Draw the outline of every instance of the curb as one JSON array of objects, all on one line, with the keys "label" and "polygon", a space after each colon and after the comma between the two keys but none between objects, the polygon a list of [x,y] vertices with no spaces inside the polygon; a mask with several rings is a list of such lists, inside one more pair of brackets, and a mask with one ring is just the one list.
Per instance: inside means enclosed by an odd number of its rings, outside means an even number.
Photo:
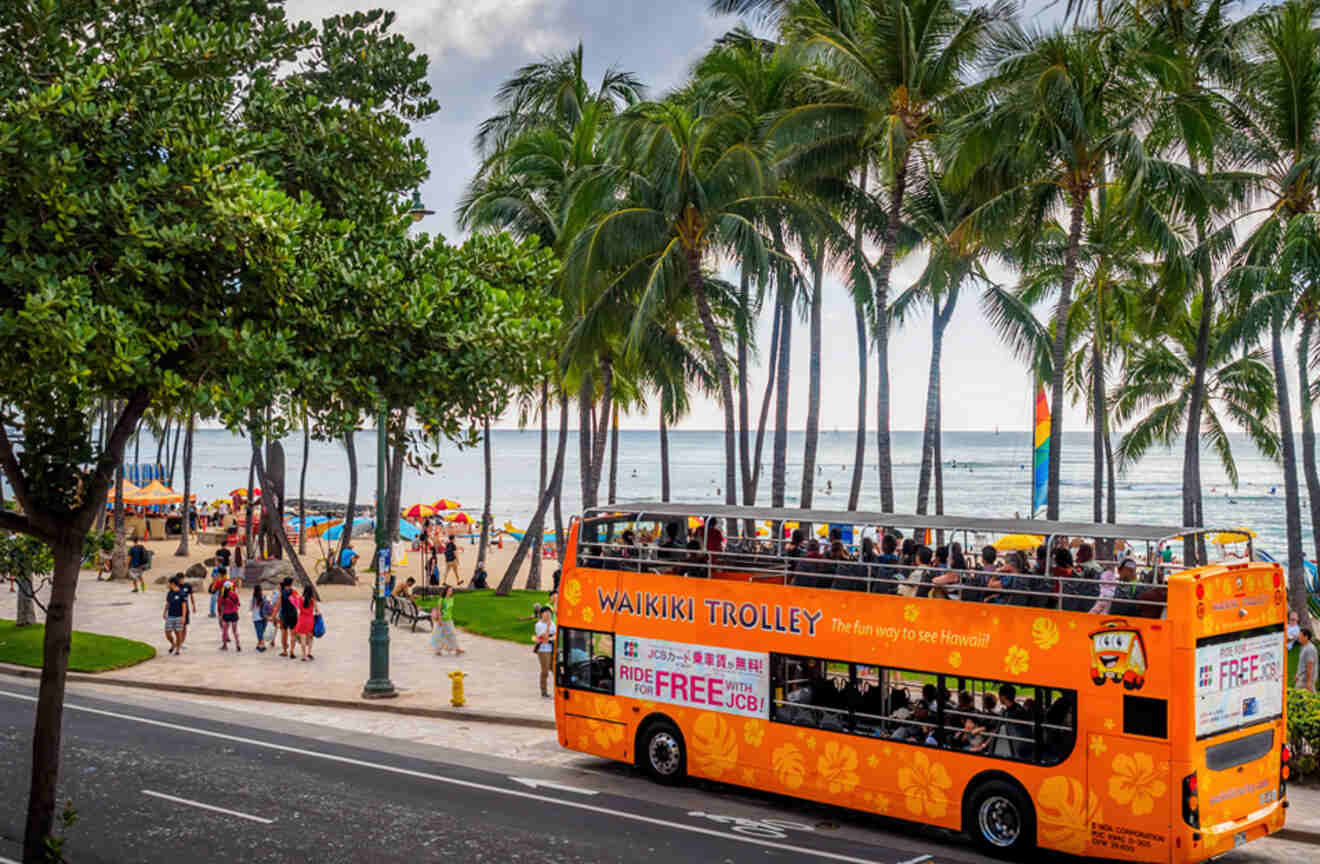
[{"label": "curb", "polygon": [[[176,685],[117,678],[104,678],[91,674],[69,672],[66,682],[114,686],[151,691],[268,702],[299,706],[322,707],[430,718],[485,723],[509,726],[556,730],[555,720],[507,713],[392,705],[381,701],[355,701],[239,691],[191,685]],[[0,664],[0,674],[24,679],[40,679],[41,670]]]}]

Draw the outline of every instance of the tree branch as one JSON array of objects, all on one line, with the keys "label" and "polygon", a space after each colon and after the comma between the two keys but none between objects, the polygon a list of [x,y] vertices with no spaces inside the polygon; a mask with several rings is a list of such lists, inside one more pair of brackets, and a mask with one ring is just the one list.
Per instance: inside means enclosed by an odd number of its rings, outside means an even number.
[{"label": "tree branch", "polygon": [[0,421],[0,465],[9,481],[14,493],[14,497],[25,512],[32,512],[29,504],[26,480],[16,457],[4,423]]},{"label": "tree branch", "polygon": [[105,506],[106,496],[118,465],[122,460],[122,452],[150,402],[150,393],[145,390],[137,390],[130,398],[111,432],[104,451],[99,456],[96,467],[87,482],[83,503],[77,512],[80,519],[90,520],[100,508]]},{"label": "tree branch", "polygon": [[37,596],[38,592],[53,582],[49,577],[43,578],[37,586],[33,587],[31,577],[19,576],[14,579],[18,586],[18,591],[24,594],[41,610],[43,614],[48,614],[48,610],[45,604]]},{"label": "tree branch", "polygon": [[47,532],[36,524],[25,515],[5,510],[0,510],[0,530],[27,535],[49,542],[50,538]]}]

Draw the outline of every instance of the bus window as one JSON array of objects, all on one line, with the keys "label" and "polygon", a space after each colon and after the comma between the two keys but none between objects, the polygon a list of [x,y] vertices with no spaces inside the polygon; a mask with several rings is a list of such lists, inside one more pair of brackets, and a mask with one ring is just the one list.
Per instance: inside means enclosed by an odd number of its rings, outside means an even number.
[{"label": "bus window", "polygon": [[1072,752],[1076,737],[1076,717],[1077,709],[1075,692],[1041,687],[1036,689],[1041,712],[1041,747],[1038,760],[1040,764],[1053,765],[1064,761]]},{"label": "bus window", "polygon": [[849,703],[853,713],[854,730],[856,734],[874,737],[886,737],[885,723],[887,715],[886,706],[885,670],[875,666],[857,665],[849,697]]},{"label": "bus window", "polygon": [[848,663],[833,663],[817,658],[776,654],[771,657],[771,684],[773,695],[771,717],[773,721],[840,732],[852,731],[845,689],[848,683]]},{"label": "bus window", "polygon": [[559,685],[572,688],[612,694],[614,690],[613,670],[614,666],[612,634],[564,628],[557,633],[561,653],[560,658]]}]

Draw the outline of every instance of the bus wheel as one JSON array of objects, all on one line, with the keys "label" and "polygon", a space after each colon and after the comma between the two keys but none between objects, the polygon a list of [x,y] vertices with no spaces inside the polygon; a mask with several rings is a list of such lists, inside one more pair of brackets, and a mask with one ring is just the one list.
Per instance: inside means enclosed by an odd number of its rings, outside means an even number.
[{"label": "bus wheel", "polygon": [[964,828],[982,849],[990,854],[1003,857],[1011,855],[1019,860],[1020,854],[1034,847],[1036,826],[1034,810],[1030,802],[1017,786],[1003,780],[990,780],[975,789],[964,812]]},{"label": "bus wheel", "polygon": [[671,786],[681,781],[685,774],[686,764],[685,750],[682,736],[677,727],[667,720],[657,720],[648,725],[642,736],[642,745],[639,751],[640,760],[645,771],[654,781]]}]

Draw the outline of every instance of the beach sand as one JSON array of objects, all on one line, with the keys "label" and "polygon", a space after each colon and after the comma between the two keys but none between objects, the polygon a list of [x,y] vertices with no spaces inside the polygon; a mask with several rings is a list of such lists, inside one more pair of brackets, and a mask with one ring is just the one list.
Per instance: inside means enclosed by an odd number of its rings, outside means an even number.
[{"label": "beach sand", "polygon": [[[152,567],[147,576],[149,586],[162,576],[184,571],[194,563],[202,563],[214,556],[218,547],[212,544],[200,544],[194,536],[187,556],[175,556],[180,541],[177,536],[162,540],[144,540],[143,545],[154,553]],[[518,544],[505,536],[502,543],[495,537],[491,541],[487,557],[488,584],[492,588],[499,584]],[[360,578],[357,586],[319,585],[319,589],[327,599],[368,598],[372,585],[369,578]],[[399,583],[411,576],[424,584],[422,554],[408,549],[405,562],[396,562],[395,569]],[[465,583],[471,579],[478,550],[478,543],[459,537],[459,569]],[[308,538],[307,553],[300,558],[309,575],[314,573],[320,560],[327,554],[332,554],[332,544],[321,545],[316,539]],[[542,564],[542,587],[547,590],[552,582],[552,575],[558,564],[552,559],[545,559]],[[516,578],[514,588],[526,588],[531,553],[529,552]],[[374,544],[370,538],[354,538],[354,545],[360,554],[369,554]]]}]

